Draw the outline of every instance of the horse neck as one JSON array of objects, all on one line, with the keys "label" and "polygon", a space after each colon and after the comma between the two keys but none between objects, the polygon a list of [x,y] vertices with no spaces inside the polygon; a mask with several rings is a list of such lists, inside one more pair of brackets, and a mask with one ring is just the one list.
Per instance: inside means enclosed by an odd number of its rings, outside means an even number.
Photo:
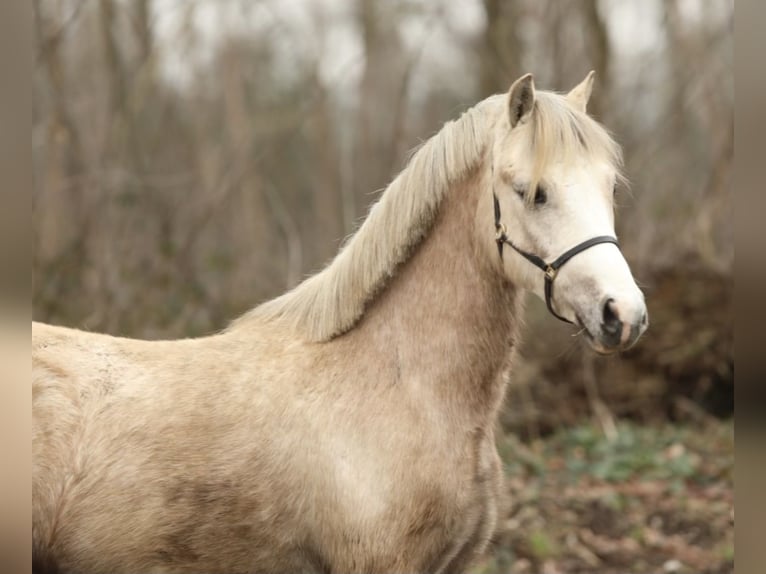
[{"label": "horse neck", "polygon": [[[493,417],[502,399],[505,379],[502,372],[507,368],[516,335],[520,297],[518,290],[502,278],[492,240],[493,232],[491,200],[482,206],[487,197],[481,191],[488,177],[484,170],[478,169],[463,182],[452,186],[444,198],[433,228],[383,292],[370,307],[359,325],[349,335],[364,338],[378,349],[392,354],[396,376],[404,385],[414,385],[452,411],[453,415],[466,414],[471,416],[471,424],[480,424],[475,418]],[[484,244],[476,236],[476,228],[486,218],[486,234]]]}]

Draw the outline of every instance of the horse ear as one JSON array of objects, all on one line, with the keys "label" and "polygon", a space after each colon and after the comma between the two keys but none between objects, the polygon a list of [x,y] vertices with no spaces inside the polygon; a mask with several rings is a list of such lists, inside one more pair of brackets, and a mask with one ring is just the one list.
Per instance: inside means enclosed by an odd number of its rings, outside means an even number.
[{"label": "horse ear", "polygon": [[584,113],[591,95],[592,91],[595,74],[595,71],[590,71],[584,80],[569,92],[566,97],[575,108]]},{"label": "horse ear", "polygon": [[534,109],[535,97],[535,92],[533,74],[529,73],[516,80],[512,85],[509,92],[509,116],[511,128],[528,119]]}]

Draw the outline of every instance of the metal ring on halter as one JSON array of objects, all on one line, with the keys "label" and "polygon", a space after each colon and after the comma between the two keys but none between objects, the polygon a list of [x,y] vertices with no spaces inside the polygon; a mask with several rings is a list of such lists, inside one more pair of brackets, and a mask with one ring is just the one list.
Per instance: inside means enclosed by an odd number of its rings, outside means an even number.
[{"label": "metal ring on halter", "polygon": [[557,270],[550,266],[548,266],[545,270],[545,274],[548,279],[552,281],[556,278]]}]

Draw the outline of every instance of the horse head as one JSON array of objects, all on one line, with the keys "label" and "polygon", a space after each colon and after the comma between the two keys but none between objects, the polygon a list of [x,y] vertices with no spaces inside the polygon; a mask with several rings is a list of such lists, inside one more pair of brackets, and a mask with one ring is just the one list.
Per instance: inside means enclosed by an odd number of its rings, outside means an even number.
[{"label": "horse head", "polygon": [[[618,246],[614,228],[614,197],[622,178],[620,148],[603,128],[585,112],[592,88],[593,72],[567,94],[536,91],[531,73],[522,77],[511,86],[507,99],[507,121],[497,121],[491,153],[491,175],[486,193],[493,195],[496,254],[500,268],[510,281],[541,296],[556,317],[580,326],[596,352],[609,353],[630,347],[648,327],[648,317],[644,299]],[[480,221],[482,227],[492,226],[492,221]]]}]

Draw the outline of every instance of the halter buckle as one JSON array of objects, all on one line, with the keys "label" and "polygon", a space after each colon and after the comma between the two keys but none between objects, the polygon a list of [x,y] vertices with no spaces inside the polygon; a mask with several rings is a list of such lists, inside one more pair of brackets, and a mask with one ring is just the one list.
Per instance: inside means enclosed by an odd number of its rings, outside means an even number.
[{"label": "halter buckle", "polygon": [[557,274],[558,270],[550,265],[548,265],[544,271],[545,276],[552,282],[555,278]]}]

